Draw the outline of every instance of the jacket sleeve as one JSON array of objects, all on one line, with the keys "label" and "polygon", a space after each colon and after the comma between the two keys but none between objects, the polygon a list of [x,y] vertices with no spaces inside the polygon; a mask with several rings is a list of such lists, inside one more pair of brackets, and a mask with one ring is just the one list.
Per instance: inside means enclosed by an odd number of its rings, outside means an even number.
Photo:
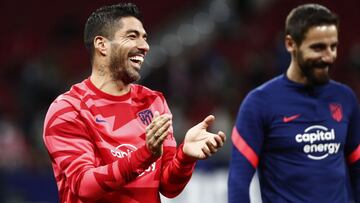
[{"label": "jacket sleeve", "polygon": [[[189,181],[192,175],[196,163],[196,159],[190,157],[183,153],[183,143],[177,149],[175,140],[173,136],[173,132],[172,129],[170,134],[164,142],[164,153],[162,157],[162,172],[160,182],[160,192],[166,197],[171,198],[175,197],[179,195]],[[171,114],[165,99],[164,100],[165,113]]]},{"label": "jacket sleeve", "polygon": [[228,185],[228,197],[229,203],[245,202],[250,202],[249,190],[251,181],[255,173],[256,168],[258,167],[259,159],[264,137],[264,128],[263,113],[262,109],[264,108],[263,99],[260,98],[260,94],[256,91],[252,91],[246,97],[240,107],[237,117],[235,125],[232,132],[231,139],[233,144],[229,170]]},{"label": "jacket sleeve", "polygon": [[[162,170],[162,173],[160,185],[160,192],[165,196],[169,198],[173,198],[179,195],[189,181],[193,173],[196,162],[196,160],[184,154],[183,149],[182,151],[183,144],[181,144],[176,151],[169,153],[163,157],[163,161],[166,162]],[[175,156],[171,156],[172,153]]]},{"label": "jacket sleeve", "polygon": [[356,203],[360,203],[360,112],[358,102],[355,96],[356,95],[352,95],[352,103],[354,108],[353,109],[350,119],[349,123],[348,136],[346,147],[346,151],[349,168],[349,173],[352,191],[353,196]]},{"label": "jacket sleeve", "polygon": [[[152,156],[151,152],[144,146],[133,152],[131,156],[127,156],[107,165],[101,165],[100,161],[95,158],[95,149],[91,138],[84,123],[79,117],[78,113],[71,104],[66,101],[55,101],[50,107],[46,116],[45,120],[43,138],[46,147],[51,158],[58,186],[69,187],[73,194],[84,200],[95,200],[100,198],[107,192],[115,190],[121,186],[133,180],[153,163],[157,158]],[[64,179],[69,185],[63,186]],[[59,189],[65,189],[60,187]]]}]

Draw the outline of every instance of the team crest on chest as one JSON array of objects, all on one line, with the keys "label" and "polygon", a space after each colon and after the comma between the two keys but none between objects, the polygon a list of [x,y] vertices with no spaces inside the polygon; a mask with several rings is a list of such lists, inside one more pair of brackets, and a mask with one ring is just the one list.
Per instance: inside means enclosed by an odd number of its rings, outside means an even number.
[{"label": "team crest on chest", "polygon": [[151,123],[153,116],[153,114],[151,110],[149,109],[145,109],[147,110],[144,110],[138,113],[138,115],[140,119],[144,125],[149,125]]},{"label": "team crest on chest", "polygon": [[343,117],[343,113],[341,104],[335,103],[331,103],[329,106],[332,117],[332,118],[338,122],[340,122],[341,121]]}]

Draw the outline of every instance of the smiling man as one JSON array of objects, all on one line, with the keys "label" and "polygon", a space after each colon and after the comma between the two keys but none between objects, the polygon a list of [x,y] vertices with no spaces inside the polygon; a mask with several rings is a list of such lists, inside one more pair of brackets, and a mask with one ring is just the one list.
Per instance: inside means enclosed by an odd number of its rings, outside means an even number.
[{"label": "smiling man", "polygon": [[210,115],[197,125],[191,128],[186,134],[183,142],[178,148],[173,135],[172,124],[172,116],[165,99],[161,93],[133,83],[140,79],[140,70],[145,56],[149,50],[149,46],[146,40],[147,35],[143,27],[138,9],[134,4],[126,3],[101,7],[91,14],[86,23],[84,35],[84,42],[90,54],[92,69],[91,76],[80,83],[73,85],[69,91],[59,96],[51,105],[45,118],[43,138],[51,159],[58,188],[60,202],[132,202],[155,203],[160,202],[159,192],[169,198],[177,196],[183,189],[191,177],[197,159],[206,159],[222,147],[225,140],[224,133],[220,131],[216,134],[207,132],[207,127],[215,120],[214,116]]},{"label": "smiling man", "polygon": [[249,202],[249,186],[254,174],[258,169],[262,201],[266,203],[271,202],[277,203],[290,202],[322,202],[341,203],[350,202],[352,193],[356,202],[360,202],[360,116],[358,102],[352,90],[346,86],[330,79],[329,72],[333,65],[337,56],[338,38],[338,17],[328,9],[318,4],[306,4],[293,9],[287,17],[285,27],[285,45],[291,56],[291,62],[286,73],[267,82],[249,93],[241,105],[232,135],[233,148],[228,183],[229,203]]}]

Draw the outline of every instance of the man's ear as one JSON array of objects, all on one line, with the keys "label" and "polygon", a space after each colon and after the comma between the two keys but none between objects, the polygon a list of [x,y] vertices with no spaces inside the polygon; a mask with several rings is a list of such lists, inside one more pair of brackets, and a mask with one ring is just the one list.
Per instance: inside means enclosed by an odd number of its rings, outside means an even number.
[{"label": "man's ear", "polygon": [[96,36],[94,39],[94,44],[95,52],[97,52],[103,56],[106,56],[108,53],[108,46],[107,39],[105,37],[101,36]]},{"label": "man's ear", "polygon": [[296,47],[296,44],[294,40],[290,35],[286,35],[285,38],[285,46],[287,50],[289,53],[293,53]]}]

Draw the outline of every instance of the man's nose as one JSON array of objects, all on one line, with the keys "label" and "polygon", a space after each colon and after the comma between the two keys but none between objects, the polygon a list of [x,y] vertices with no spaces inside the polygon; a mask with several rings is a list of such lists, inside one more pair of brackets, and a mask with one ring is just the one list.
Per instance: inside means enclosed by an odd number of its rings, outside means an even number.
[{"label": "man's nose", "polygon": [[337,56],[337,51],[336,49],[334,50],[330,48],[328,48],[324,53],[322,57],[322,60],[325,62],[329,63],[333,63],[335,60]]},{"label": "man's nose", "polygon": [[150,49],[149,45],[146,40],[142,39],[141,38],[138,42],[138,44],[137,48],[145,52],[145,55],[149,50]]}]

